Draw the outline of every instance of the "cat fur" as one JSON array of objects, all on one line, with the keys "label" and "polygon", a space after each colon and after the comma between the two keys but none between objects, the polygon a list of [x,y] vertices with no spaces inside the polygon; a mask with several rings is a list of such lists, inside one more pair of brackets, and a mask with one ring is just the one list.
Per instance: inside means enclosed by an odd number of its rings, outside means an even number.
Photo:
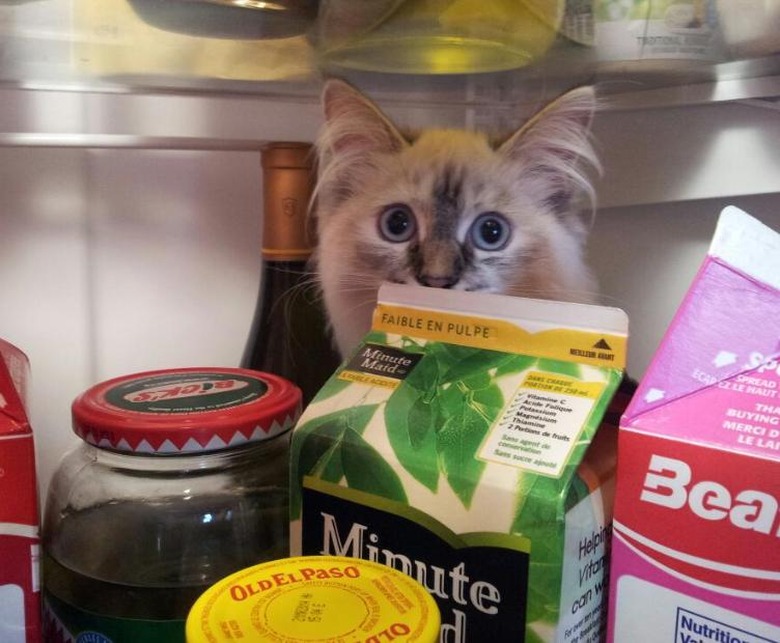
[{"label": "cat fur", "polygon": [[[584,258],[589,221],[596,202],[589,174],[601,168],[590,137],[590,127],[597,103],[593,87],[577,87],[546,106],[504,141],[494,145],[484,133],[452,129],[426,129],[414,137],[403,134],[370,99],[341,79],[326,80],[322,95],[325,124],[316,144],[319,173],[316,190],[318,246],[313,260],[335,342],[342,356],[348,355],[369,329],[380,283],[390,282],[589,303],[597,296],[597,283]],[[469,227],[484,212],[497,212],[510,228],[510,238],[500,250],[482,250],[474,244]],[[379,232],[379,219],[389,206],[401,206],[413,214],[417,229],[407,242],[389,242]]]}]

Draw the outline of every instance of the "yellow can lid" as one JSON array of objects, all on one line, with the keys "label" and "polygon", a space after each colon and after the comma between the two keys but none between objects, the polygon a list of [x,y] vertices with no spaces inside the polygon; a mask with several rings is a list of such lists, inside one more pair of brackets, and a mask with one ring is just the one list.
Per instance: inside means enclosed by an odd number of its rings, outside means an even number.
[{"label": "yellow can lid", "polygon": [[246,568],[223,579],[204,592],[191,609],[186,622],[186,643],[216,643],[240,640],[251,642],[303,642],[378,643],[382,641],[416,641],[422,643],[433,643],[439,639],[440,615],[436,603],[422,585],[410,577],[385,565],[348,557],[310,556],[281,559]]}]

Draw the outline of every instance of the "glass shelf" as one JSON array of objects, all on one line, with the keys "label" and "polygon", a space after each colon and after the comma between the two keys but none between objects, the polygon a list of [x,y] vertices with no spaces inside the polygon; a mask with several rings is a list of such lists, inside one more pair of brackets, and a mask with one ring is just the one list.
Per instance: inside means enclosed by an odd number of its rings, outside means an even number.
[{"label": "glass shelf", "polygon": [[[310,11],[301,19],[300,34],[289,28],[278,37],[231,39],[181,33],[148,24],[149,16],[136,11],[139,5],[177,6],[179,13],[207,3],[196,0],[0,0],[0,86],[28,89],[84,90],[96,92],[254,96],[275,99],[316,101],[322,76],[332,74],[346,78],[381,102],[392,104],[491,106],[541,102],[573,85],[595,82],[607,99],[605,109],[748,99],[773,99],[780,95],[780,55],[767,46],[750,57],[719,42],[716,57],[707,61],[672,59],[604,60],[597,47],[581,45],[558,34],[545,54],[516,69],[474,74],[410,74],[361,71],[327,64],[312,43],[318,27]],[[354,6],[388,5],[399,0],[353,0]]]}]

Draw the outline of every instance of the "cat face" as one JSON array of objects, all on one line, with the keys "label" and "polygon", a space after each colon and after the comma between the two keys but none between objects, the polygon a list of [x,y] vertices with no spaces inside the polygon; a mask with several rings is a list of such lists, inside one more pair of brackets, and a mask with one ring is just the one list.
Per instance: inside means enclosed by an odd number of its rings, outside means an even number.
[{"label": "cat face", "polygon": [[317,189],[319,246],[316,257],[318,274],[336,342],[343,355],[350,351],[368,330],[379,284],[388,282],[576,301],[591,301],[595,295],[595,283],[581,256],[586,227],[580,216],[580,198],[592,196],[592,189],[581,169],[582,161],[597,164],[587,134],[595,100],[591,89],[574,90],[548,107],[500,146],[494,148],[483,134],[461,130],[428,130],[408,141],[370,101],[344,82],[331,79],[322,94],[327,122],[319,141],[320,175]]}]

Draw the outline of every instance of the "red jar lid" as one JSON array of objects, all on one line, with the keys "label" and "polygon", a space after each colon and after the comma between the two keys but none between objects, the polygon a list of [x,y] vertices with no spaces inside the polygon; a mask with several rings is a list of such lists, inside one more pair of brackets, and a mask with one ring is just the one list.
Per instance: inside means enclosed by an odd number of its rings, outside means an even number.
[{"label": "red jar lid", "polygon": [[152,371],[115,378],[93,386],[76,398],[72,405],[73,431],[85,441],[98,447],[125,452],[166,455],[215,451],[264,440],[285,433],[293,427],[301,412],[301,392],[294,384],[278,376],[245,369],[223,368],[186,368]]}]

